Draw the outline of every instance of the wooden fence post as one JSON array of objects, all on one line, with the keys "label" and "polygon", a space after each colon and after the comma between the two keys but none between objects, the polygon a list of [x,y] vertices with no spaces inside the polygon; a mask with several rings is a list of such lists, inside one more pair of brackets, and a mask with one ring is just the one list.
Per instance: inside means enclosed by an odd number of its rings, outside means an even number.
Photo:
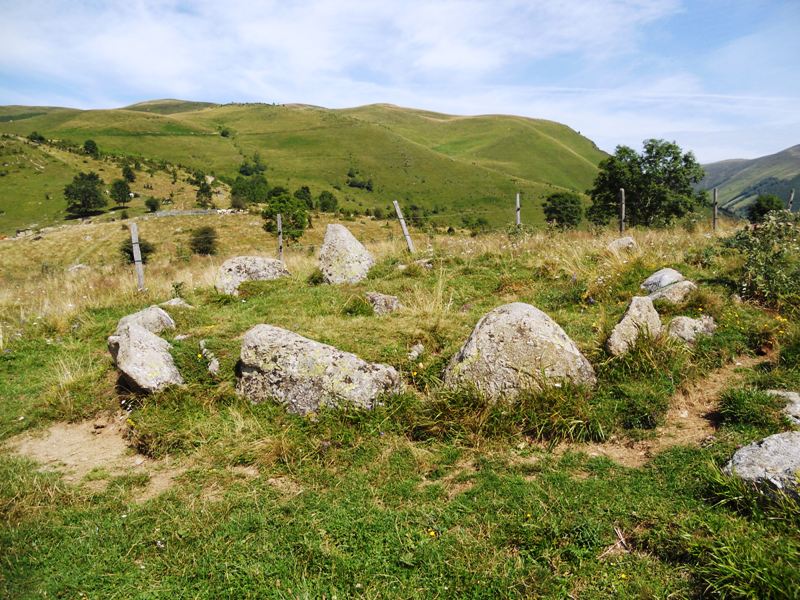
[{"label": "wooden fence post", "polygon": [[619,230],[620,234],[624,233],[625,229],[625,192],[624,188],[620,188],[619,193]]},{"label": "wooden fence post", "polygon": [[521,222],[521,217],[520,194],[518,191],[516,194],[516,226],[520,228]]},{"label": "wooden fence post", "polygon": [[795,193],[795,188],[791,189],[791,190],[788,202],[788,211],[792,213],[793,204]]},{"label": "wooden fence post", "polygon": [[278,243],[278,259],[283,263],[283,242],[282,219],[282,214],[278,213],[277,216]]},{"label": "wooden fence post", "polygon": [[713,202],[712,225],[712,230],[716,232],[718,220],[718,188],[714,187],[713,190]]},{"label": "wooden fence post", "polygon": [[403,234],[405,238],[409,252],[413,254],[415,251],[413,243],[409,233],[398,201],[394,200],[393,204],[395,208],[397,216],[399,220]]},{"label": "wooden fence post", "polygon": [[130,224],[130,230],[132,245],[132,250],[137,277],[138,291],[144,291],[144,276],[142,260],[138,234],[138,227],[135,222]]}]

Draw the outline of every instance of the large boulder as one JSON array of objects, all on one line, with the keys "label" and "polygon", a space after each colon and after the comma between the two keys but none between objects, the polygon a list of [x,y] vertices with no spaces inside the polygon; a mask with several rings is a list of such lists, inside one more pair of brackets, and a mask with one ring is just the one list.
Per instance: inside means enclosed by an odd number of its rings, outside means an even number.
[{"label": "large boulder", "polygon": [[401,309],[402,305],[397,297],[376,292],[366,292],[366,298],[372,307],[376,315],[384,315]]},{"label": "large boulder", "polygon": [[178,385],[183,383],[182,378],[175,365],[169,351],[171,347],[169,343],[136,323],[128,323],[119,331],[117,351],[115,357],[116,364],[126,385],[135,391],[148,393],[160,390],[169,385]]},{"label": "large boulder", "polygon": [[369,363],[352,354],[274,326],[262,324],[249,329],[243,337],[239,367],[238,392],[255,403],[271,399],[285,406],[290,413],[305,414],[316,411],[321,407],[336,407],[347,405],[371,409],[382,394],[401,392],[402,386],[400,376],[394,368],[387,365]]},{"label": "large boulder", "polygon": [[116,361],[116,356],[119,346],[119,337],[121,333],[128,325],[135,324],[153,334],[158,334],[165,330],[171,329],[175,329],[175,323],[171,316],[160,307],[154,305],[121,318],[118,323],[114,334],[108,338],[108,345],[109,351]]},{"label": "large boulder", "polygon": [[614,240],[608,244],[607,249],[611,252],[616,254],[633,251],[637,248],[637,244],[634,238],[630,236],[626,236]]},{"label": "large boulder", "polygon": [[766,393],[786,400],[786,404],[783,410],[783,412],[787,419],[794,425],[800,425],[800,393],[784,390],[768,390]]},{"label": "large boulder", "polygon": [[716,330],[716,324],[712,316],[704,315],[700,319],[695,319],[684,316],[675,317],[670,323],[668,329],[668,335],[673,338],[678,339],[690,344],[694,343],[698,336],[708,336],[713,334]]},{"label": "large boulder", "polygon": [[453,356],[444,373],[445,384],[451,388],[473,386],[482,393],[490,397],[513,397],[525,389],[540,389],[545,386],[567,381],[577,384],[593,385],[597,382],[592,366],[559,325],[543,312],[531,305],[517,302],[495,308],[480,319],[470,336],[457,354]]},{"label": "large boulder", "polygon": [[674,304],[681,304],[693,291],[697,289],[697,285],[690,281],[684,280],[659,289],[651,293],[648,297],[653,301],[659,300]]},{"label": "large boulder", "polygon": [[282,261],[258,256],[240,256],[226,260],[219,269],[215,283],[215,287],[219,293],[229,295],[238,295],[238,288],[245,281],[262,281],[279,279],[290,274]]},{"label": "large boulder", "polygon": [[685,281],[685,277],[680,273],[674,269],[670,268],[663,268],[651,275],[641,284],[641,288],[651,293],[681,281]]},{"label": "large boulder", "polygon": [[659,315],[649,297],[637,296],[632,298],[626,313],[620,321],[614,328],[606,344],[607,350],[613,355],[618,356],[626,353],[635,345],[640,333],[652,337],[659,336],[662,327]]},{"label": "large boulder", "polygon": [[327,228],[319,258],[321,271],[325,281],[331,284],[356,283],[366,278],[370,268],[375,264],[373,257],[367,250],[350,232],[347,228],[339,224],[329,224]]},{"label": "large boulder", "polygon": [[750,483],[768,488],[789,491],[797,495],[798,479],[800,471],[800,431],[792,431],[773,435],[745,446],[736,451],[731,459],[723,469],[726,474],[736,476]]}]

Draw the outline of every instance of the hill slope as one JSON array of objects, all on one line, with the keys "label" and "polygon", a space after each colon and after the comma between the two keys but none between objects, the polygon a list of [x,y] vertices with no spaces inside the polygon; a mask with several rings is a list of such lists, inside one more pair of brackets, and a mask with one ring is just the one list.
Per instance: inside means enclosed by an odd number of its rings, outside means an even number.
[{"label": "hill slope", "polygon": [[[766,193],[776,194],[786,201],[792,188],[800,190],[800,144],[777,153],[755,159],[732,159],[704,165],[706,176],[701,185],[705,190],[718,186],[721,204],[726,210],[743,215],[746,209],[759,194]],[[795,210],[800,209],[800,201],[796,201]]]},{"label": "hill slope", "polygon": [[[79,144],[91,137],[104,152],[168,161],[219,176],[234,177],[242,161],[258,152],[268,165],[267,176],[271,185],[282,185],[290,189],[309,184],[314,196],[325,189],[333,189],[344,207],[355,209],[389,207],[393,199],[438,211],[440,221],[459,223],[463,214],[480,214],[496,225],[512,221],[514,192],[523,193],[523,221],[530,223],[541,222],[541,198],[558,189],[585,190],[592,183],[599,161],[605,156],[592,142],[566,126],[548,121],[498,115],[459,117],[380,104],[338,111],[303,105],[230,104],[222,105],[174,100],[156,100],[119,109],[83,111],[43,107],[0,107],[0,133],[27,135],[34,130],[46,136]],[[373,192],[347,186],[347,173],[354,168],[360,178],[374,181]]]}]

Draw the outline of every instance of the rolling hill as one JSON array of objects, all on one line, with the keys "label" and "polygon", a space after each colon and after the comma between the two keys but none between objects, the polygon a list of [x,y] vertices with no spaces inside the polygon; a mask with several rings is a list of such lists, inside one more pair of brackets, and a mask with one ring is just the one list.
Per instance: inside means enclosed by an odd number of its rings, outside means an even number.
[{"label": "rolling hill", "polygon": [[[463,216],[483,216],[495,225],[512,222],[514,192],[523,192],[523,221],[530,223],[542,222],[541,199],[555,191],[566,189],[583,193],[590,185],[605,154],[589,140],[565,125],[550,121],[503,115],[455,116],[382,104],[335,110],[306,105],[232,104],[223,105],[177,100],[156,100],[110,110],[78,110],[65,108],[0,106],[0,133],[24,136],[35,130],[49,138],[80,144],[91,137],[105,153],[165,161],[221,177],[235,177],[242,162],[257,152],[269,167],[266,174],[270,183],[293,189],[307,184],[315,196],[325,189],[333,190],[343,206],[350,209],[387,208],[394,199],[434,211],[440,223],[459,224]],[[353,169],[361,179],[374,181],[373,192],[347,186],[349,170]],[[5,180],[0,179],[0,196],[12,194]]]},{"label": "rolling hill", "polygon": [[[792,188],[800,192],[800,144],[777,153],[754,159],[733,159],[703,165],[707,175],[700,184],[705,190],[718,186],[721,205],[726,211],[743,216],[747,208],[760,193],[773,193],[786,201]],[[800,198],[795,198],[794,211],[800,210]]]}]

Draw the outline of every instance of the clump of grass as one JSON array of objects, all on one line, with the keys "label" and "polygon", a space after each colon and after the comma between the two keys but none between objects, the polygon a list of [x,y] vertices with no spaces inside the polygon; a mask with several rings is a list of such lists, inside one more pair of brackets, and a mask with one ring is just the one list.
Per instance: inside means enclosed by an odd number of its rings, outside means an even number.
[{"label": "clump of grass", "polygon": [[720,417],[724,423],[739,425],[750,425],[765,428],[775,432],[780,430],[782,420],[780,410],[784,401],[780,398],[752,388],[736,388],[726,390],[721,396],[719,408]]},{"label": "clump of grass", "polygon": [[371,304],[361,295],[352,295],[347,299],[342,308],[342,314],[350,317],[361,316],[374,316],[374,310]]}]

